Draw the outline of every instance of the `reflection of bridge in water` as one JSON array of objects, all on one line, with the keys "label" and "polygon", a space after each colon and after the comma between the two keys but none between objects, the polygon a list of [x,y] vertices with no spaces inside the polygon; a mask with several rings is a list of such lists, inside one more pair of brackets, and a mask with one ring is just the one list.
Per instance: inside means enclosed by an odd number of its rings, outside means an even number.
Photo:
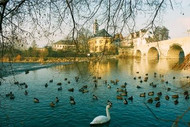
[{"label": "reflection of bridge in water", "polygon": [[190,53],[190,37],[183,37],[185,38],[180,38],[168,40],[161,41],[152,43],[142,44],[135,47],[134,51],[134,55],[140,57],[145,57],[154,59],[163,58],[183,58],[188,54]]}]

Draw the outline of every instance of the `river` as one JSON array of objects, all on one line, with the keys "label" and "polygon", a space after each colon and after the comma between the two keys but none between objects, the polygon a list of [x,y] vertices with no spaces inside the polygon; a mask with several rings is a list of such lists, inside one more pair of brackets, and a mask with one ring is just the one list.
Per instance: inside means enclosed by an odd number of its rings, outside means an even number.
[{"label": "river", "polygon": [[[112,107],[110,108],[111,122],[102,126],[117,127],[144,127],[155,126],[170,127],[177,118],[179,116],[183,114],[190,106],[190,99],[185,99],[184,92],[186,91],[190,91],[190,71],[180,70],[173,70],[172,68],[179,60],[169,60],[165,59],[157,60],[133,59],[127,58],[129,59],[116,59],[104,60],[97,62],[87,62],[60,64],[42,67],[43,65],[37,65],[34,63],[22,63],[12,64],[13,68],[25,68],[21,71],[19,71],[13,75],[7,74],[2,78],[0,88],[0,126],[33,127],[88,127],[93,118],[99,115],[106,115],[105,108],[108,100],[112,102]],[[128,100],[128,103],[124,105],[123,101],[116,98],[122,92],[117,92],[117,88],[120,88],[125,82],[127,83],[126,88],[127,92],[127,96],[122,96]],[[190,121],[190,112],[187,112],[178,123],[179,127],[186,127]],[[154,100],[158,92],[163,92],[160,96],[160,107],[156,107],[157,101]],[[50,103],[55,101],[55,97],[59,97],[59,102],[55,104],[55,107],[50,107]],[[72,96],[77,104],[74,105],[70,104],[69,96]],[[9,92],[13,93],[15,97],[13,100],[6,96]],[[85,85],[87,85],[86,91],[83,93],[78,90]],[[27,84],[27,89],[24,85],[14,84],[16,81]],[[34,103],[33,98],[38,98],[40,102],[38,103]],[[154,91],[154,96],[148,96],[148,92],[150,92]],[[178,95],[179,99],[173,99],[171,95]],[[140,98],[140,94],[145,92],[146,96]],[[114,81],[118,80],[117,84],[110,83],[112,79]],[[148,103],[147,100],[153,98],[153,103]],[[93,95],[97,96],[99,100],[93,100]],[[171,98],[168,100],[164,99],[167,94]],[[62,91],[57,89],[61,87],[56,83],[61,83]],[[133,96],[133,102],[127,99],[131,96]],[[24,95],[24,90],[28,90],[28,95]],[[143,81],[145,77],[149,77],[147,81]],[[30,70],[27,75],[24,70]],[[80,77],[77,83],[75,77]],[[72,88],[74,88],[73,92],[67,90]],[[30,69],[36,65],[36,69]],[[112,87],[108,89],[108,83]],[[96,78],[97,85],[95,85],[95,76]],[[49,82],[52,78],[54,82]],[[178,100],[178,104],[173,103]],[[151,85],[152,81],[155,86]],[[141,88],[137,88],[138,84]],[[47,82],[47,87],[44,86]],[[107,85],[105,82],[107,79]]]}]

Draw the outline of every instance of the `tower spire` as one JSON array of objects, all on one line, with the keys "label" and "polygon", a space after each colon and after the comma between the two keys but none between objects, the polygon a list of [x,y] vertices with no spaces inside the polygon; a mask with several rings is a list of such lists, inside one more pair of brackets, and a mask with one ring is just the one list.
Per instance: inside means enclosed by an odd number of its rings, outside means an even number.
[{"label": "tower spire", "polygon": [[97,19],[95,19],[93,26],[93,34],[96,34],[98,30],[98,26]]}]

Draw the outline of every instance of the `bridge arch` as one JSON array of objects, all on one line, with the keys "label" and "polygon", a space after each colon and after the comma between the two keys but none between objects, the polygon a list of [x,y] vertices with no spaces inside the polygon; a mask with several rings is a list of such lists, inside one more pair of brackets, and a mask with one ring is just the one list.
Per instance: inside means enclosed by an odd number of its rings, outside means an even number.
[{"label": "bridge arch", "polygon": [[178,44],[175,44],[171,45],[169,49],[167,54],[167,58],[184,58],[185,56],[185,54],[183,48]]},{"label": "bridge arch", "polygon": [[136,53],[135,57],[136,56],[137,57],[141,57],[142,54],[140,50],[137,50]]},{"label": "bridge arch", "polygon": [[148,59],[159,59],[159,53],[157,49],[158,48],[152,47],[148,50],[148,51],[147,55]]}]

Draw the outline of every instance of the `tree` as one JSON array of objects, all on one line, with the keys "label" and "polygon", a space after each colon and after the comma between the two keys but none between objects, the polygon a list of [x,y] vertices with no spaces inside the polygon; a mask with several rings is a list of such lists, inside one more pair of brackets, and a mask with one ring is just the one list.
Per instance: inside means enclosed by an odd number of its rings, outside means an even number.
[{"label": "tree", "polygon": [[170,38],[169,35],[169,30],[164,26],[160,27],[161,26],[156,27],[153,33],[154,33],[153,39],[154,37],[155,41],[159,41],[166,40]]},{"label": "tree", "polygon": [[59,36],[64,34],[70,32],[75,43],[77,47],[80,47],[77,40],[78,34],[81,28],[87,28],[92,25],[92,20],[98,17],[101,25],[102,23],[107,30],[112,30],[113,34],[117,30],[121,31],[125,29],[131,31],[134,27],[136,23],[135,18],[140,14],[144,13],[146,16],[148,21],[145,27],[149,27],[153,26],[157,18],[168,6],[173,8],[174,4],[172,3],[181,3],[179,2],[174,2],[170,0],[148,0],[144,1],[136,0],[138,1],[128,0],[98,0],[94,1],[78,0],[52,0],[48,1],[36,0],[0,0],[0,7],[1,5],[0,14],[0,26],[1,44],[1,48],[4,49],[7,42],[5,40],[7,36],[12,35],[20,36],[20,37],[29,39],[39,39],[45,37],[50,40],[56,36]]},{"label": "tree", "polygon": [[161,27],[159,26],[155,28],[153,32],[153,37],[150,37],[146,38],[147,42],[155,42],[169,39],[170,38],[169,35],[169,30],[164,26]]},{"label": "tree", "polygon": [[77,40],[79,44],[79,51],[82,53],[88,53],[89,48],[88,45],[88,41],[92,35],[92,33],[87,29],[83,28],[79,30],[81,31],[78,32]]}]

